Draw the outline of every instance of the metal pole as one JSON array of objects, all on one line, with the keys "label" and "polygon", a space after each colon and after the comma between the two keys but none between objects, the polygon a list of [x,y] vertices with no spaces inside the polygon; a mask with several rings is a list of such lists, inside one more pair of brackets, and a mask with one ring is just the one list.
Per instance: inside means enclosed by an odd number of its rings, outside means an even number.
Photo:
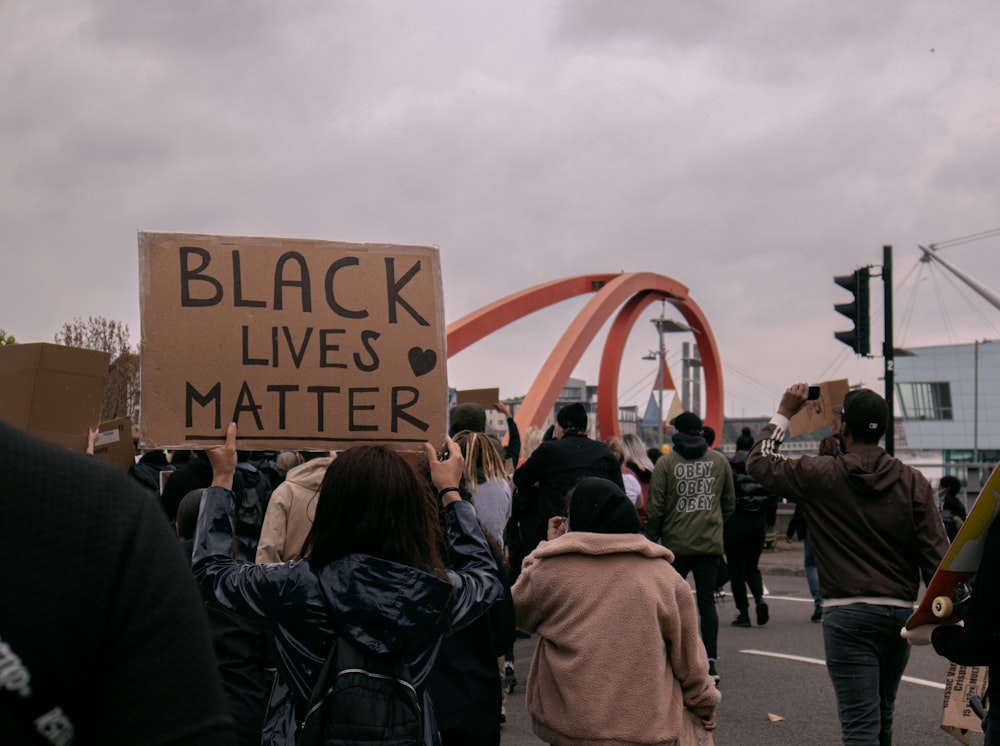
[{"label": "metal pole", "polygon": [[884,311],[885,327],[883,347],[883,352],[885,368],[885,397],[888,409],[888,420],[885,438],[885,449],[890,455],[894,455],[894,430],[895,426],[894,411],[894,354],[893,321],[892,262],[892,245],[884,245],[883,250],[883,263],[882,276],[884,292]]},{"label": "metal pole", "polygon": [[687,342],[683,342],[682,347],[682,406],[684,411],[691,411],[690,400],[690,344]]},{"label": "metal pole", "polygon": [[979,427],[979,358],[980,360],[979,350],[980,342],[976,340],[975,345],[974,410],[974,451],[973,460],[976,465],[976,471],[978,475],[977,483],[982,484],[982,474],[979,465],[979,447],[978,443]]},{"label": "metal pole", "polygon": [[[658,362],[658,399],[659,417],[660,421],[659,426],[660,442],[661,450],[665,440],[665,415],[663,408],[664,367],[665,363],[664,334],[662,323],[657,323],[659,335]],[[662,319],[663,315],[661,310],[660,318]]]},{"label": "metal pole", "polygon": [[692,393],[691,402],[692,406],[691,411],[701,417],[701,374],[700,370],[701,366],[700,355],[696,342],[692,348],[691,379]]}]

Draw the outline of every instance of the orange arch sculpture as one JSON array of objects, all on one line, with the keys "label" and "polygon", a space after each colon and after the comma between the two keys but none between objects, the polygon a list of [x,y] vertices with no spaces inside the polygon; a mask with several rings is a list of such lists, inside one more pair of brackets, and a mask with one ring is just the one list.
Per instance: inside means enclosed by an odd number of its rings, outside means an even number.
[{"label": "orange arch sculpture", "polygon": [[645,308],[661,299],[671,303],[681,314],[692,330],[701,356],[706,400],[705,423],[721,433],[723,418],[723,383],[721,362],[714,336],[706,317],[690,296],[686,286],[669,277],[649,272],[581,275],[540,284],[502,298],[455,321],[446,330],[449,357],[510,323],[541,309],[579,295],[590,293],[595,294],[562,335],[542,367],[514,417],[519,428],[540,427],[549,415],[566,381],[601,328],[619,308],[605,342],[599,371],[597,416],[599,429],[603,438],[620,434],[618,411],[618,383],[621,361],[628,335]]}]

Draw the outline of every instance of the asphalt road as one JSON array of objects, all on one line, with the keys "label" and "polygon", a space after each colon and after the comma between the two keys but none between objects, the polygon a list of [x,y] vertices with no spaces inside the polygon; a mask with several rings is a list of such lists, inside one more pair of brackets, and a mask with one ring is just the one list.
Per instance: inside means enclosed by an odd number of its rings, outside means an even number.
[{"label": "asphalt road", "polygon": [[[790,746],[840,743],[840,732],[833,691],[823,661],[822,625],[808,621],[813,607],[803,577],[788,575],[764,576],[772,619],[766,627],[734,628],[730,624],[736,612],[730,597],[720,600],[719,669],[723,699],[719,712],[715,742],[716,746]],[[959,743],[939,729],[947,662],[927,647],[914,648],[897,699],[893,742],[905,746],[947,746]],[[507,720],[501,742],[509,746],[543,743],[533,735],[524,701],[524,686],[536,638],[517,641],[515,651],[518,686],[507,702]],[[616,693],[614,682],[594,682],[608,687],[608,707],[613,709]],[[972,744],[982,745],[982,735],[974,734]]]}]

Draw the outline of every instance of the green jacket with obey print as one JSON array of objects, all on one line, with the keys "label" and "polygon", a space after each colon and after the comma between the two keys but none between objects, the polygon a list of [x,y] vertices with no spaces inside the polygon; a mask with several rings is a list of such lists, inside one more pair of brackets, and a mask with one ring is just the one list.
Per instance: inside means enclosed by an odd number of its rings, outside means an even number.
[{"label": "green jacket with obey print", "polygon": [[709,450],[703,437],[679,433],[673,436],[674,448],[657,461],[651,478],[647,508],[646,536],[653,541],[659,541],[677,556],[696,555],[723,555],[723,523],[735,510],[735,492],[732,472],[726,456],[717,451]]}]

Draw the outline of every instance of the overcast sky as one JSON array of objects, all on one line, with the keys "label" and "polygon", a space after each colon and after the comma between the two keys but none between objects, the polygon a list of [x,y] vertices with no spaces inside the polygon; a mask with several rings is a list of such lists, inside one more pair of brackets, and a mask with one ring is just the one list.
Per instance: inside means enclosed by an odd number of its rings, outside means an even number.
[{"label": "overcast sky", "polygon": [[[845,377],[881,389],[882,360],[858,361],[832,334],[851,325],[831,308],[849,297],[831,278],[865,264],[881,264],[883,243],[895,246],[897,347],[1000,338],[1000,313],[925,263],[916,246],[1000,228],[1000,4],[990,1],[886,0],[882,2],[719,1],[346,2],[1,0],[0,5],[0,326],[21,341],[51,341],[64,322],[93,315],[124,321],[140,341],[136,230],[434,245],[440,247],[447,322],[535,283],[588,272],[652,271],[684,283],[713,326],[724,367],[727,416],[770,415],[787,382]],[[537,313],[450,359],[449,383],[456,388],[499,386],[504,397],[523,394],[583,300]],[[654,326],[642,321],[632,333],[620,378],[622,402],[646,406],[656,367],[640,357],[657,344]],[[1000,292],[1000,237],[943,249],[941,254]],[[601,345],[598,341],[575,373],[595,384]],[[881,281],[874,280],[874,351],[881,347]],[[678,381],[681,335],[669,335],[669,356]]]}]

